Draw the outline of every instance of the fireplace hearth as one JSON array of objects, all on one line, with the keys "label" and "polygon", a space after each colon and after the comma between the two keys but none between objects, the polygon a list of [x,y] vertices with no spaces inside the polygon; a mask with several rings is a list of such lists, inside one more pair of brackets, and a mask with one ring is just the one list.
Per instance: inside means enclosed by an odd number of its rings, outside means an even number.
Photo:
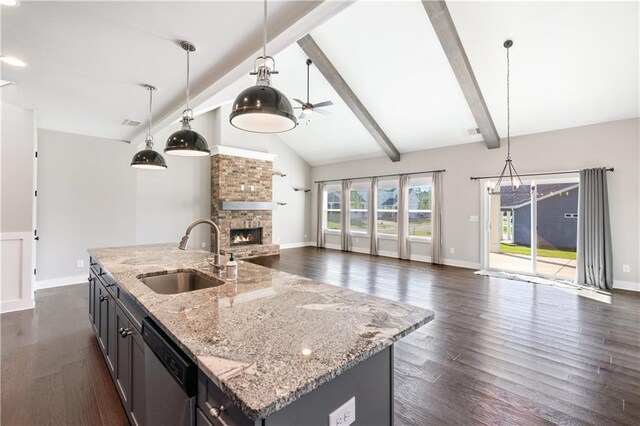
[{"label": "fireplace hearth", "polygon": [[262,244],[262,228],[245,228],[241,229],[230,229],[230,245],[232,246],[249,245]]}]

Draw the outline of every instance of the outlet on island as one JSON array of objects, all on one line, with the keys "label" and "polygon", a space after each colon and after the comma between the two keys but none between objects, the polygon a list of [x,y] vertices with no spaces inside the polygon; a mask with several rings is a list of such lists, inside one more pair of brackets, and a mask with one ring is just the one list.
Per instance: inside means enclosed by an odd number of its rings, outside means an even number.
[{"label": "outlet on island", "polygon": [[356,416],[355,396],[351,398],[351,399],[334,411],[329,415],[329,426],[346,426],[350,425],[355,422]]}]

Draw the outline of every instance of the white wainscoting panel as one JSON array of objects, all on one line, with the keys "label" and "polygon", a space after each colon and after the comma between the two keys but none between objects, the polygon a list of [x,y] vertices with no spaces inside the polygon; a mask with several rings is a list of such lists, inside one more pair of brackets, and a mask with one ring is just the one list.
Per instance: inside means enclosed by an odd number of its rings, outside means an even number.
[{"label": "white wainscoting panel", "polygon": [[29,232],[9,232],[0,234],[0,256],[1,260],[0,273],[0,313],[34,308],[33,290],[32,255],[32,234]]}]

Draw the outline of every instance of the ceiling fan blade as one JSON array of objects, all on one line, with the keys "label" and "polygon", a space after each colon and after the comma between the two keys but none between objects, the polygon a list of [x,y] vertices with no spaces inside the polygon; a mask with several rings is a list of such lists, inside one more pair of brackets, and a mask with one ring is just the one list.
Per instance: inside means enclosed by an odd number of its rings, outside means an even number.
[{"label": "ceiling fan blade", "polygon": [[331,112],[326,110],[315,108],[314,111],[322,115],[327,115],[325,116],[334,115]]},{"label": "ceiling fan blade", "polygon": [[305,117],[306,115],[305,111],[302,111],[300,115],[299,114],[298,119],[301,119]]},{"label": "ceiling fan blade", "polygon": [[302,101],[296,98],[293,98],[293,100],[301,104],[302,105],[306,104]]},{"label": "ceiling fan blade", "polygon": [[326,101],[322,102],[314,104],[314,108],[329,106],[333,105],[333,102],[331,101]]},{"label": "ceiling fan blade", "polygon": [[302,109],[301,105],[300,107],[296,106],[292,108],[295,109]]}]

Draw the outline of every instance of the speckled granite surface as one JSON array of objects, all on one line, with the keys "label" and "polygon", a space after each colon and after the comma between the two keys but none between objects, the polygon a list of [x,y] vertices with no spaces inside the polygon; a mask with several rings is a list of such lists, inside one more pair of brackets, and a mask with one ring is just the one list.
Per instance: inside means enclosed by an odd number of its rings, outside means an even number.
[{"label": "speckled granite surface", "polygon": [[268,416],[433,319],[431,311],[320,283],[301,277],[240,261],[237,283],[224,281],[217,287],[172,295],[156,294],[138,279],[140,275],[183,270],[197,270],[213,276],[206,260],[210,253],[199,250],[180,251],[175,244],[92,249],[89,252],[175,341],[198,365],[205,374],[236,402],[249,418],[256,419]]}]

